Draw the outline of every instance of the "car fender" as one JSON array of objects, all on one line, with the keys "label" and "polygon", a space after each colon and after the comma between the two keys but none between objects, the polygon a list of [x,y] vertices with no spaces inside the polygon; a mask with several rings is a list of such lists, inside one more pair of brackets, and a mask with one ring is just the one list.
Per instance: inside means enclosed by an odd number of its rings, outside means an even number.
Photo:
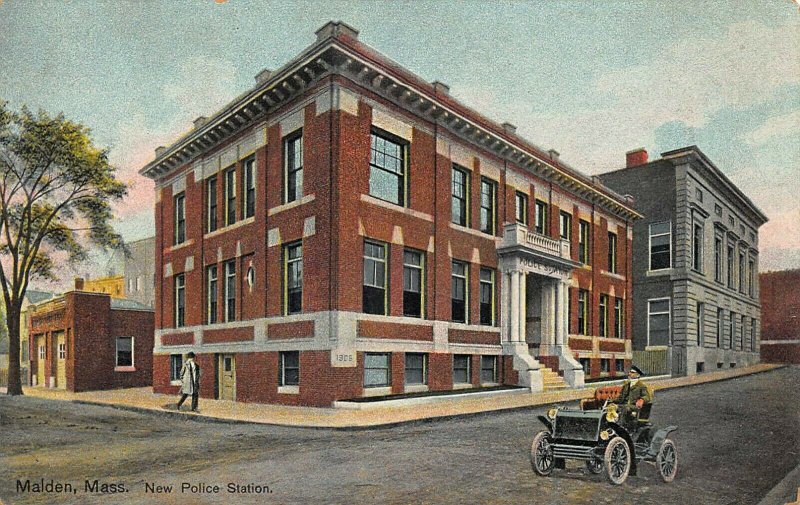
[{"label": "car fender", "polygon": [[553,427],[551,421],[546,417],[542,415],[538,415],[537,417],[552,435],[553,432]]},{"label": "car fender", "polygon": [[654,435],[651,441],[650,448],[650,452],[653,454],[657,454],[660,449],[661,445],[670,433],[677,430],[677,426],[669,426],[664,428],[659,429]]}]

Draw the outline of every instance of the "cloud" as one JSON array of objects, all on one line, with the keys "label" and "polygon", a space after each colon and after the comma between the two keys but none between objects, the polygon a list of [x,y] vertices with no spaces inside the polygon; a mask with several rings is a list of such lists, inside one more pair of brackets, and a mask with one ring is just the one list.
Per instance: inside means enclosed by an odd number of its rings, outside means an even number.
[{"label": "cloud", "polygon": [[800,134],[800,110],[798,110],[787,114],[770,118],[760,126],[746,135],[745,140],[749,145],[762,145],[774,138]]}]

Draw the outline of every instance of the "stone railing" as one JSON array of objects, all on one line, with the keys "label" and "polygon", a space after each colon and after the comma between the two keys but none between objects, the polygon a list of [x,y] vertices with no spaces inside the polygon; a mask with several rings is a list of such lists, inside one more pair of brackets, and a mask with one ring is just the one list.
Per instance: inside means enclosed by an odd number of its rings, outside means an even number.
[{"label": "stone railing", "polygon": [[507,247],[517,245],[523,245],[532,249],[555,256],[569,259],[571,256],[571,249],[569,240],[556,239],[537,233],[529,229],[525,226],[519,223],[511,223],[504,226],[504,234],[501,247]]}]

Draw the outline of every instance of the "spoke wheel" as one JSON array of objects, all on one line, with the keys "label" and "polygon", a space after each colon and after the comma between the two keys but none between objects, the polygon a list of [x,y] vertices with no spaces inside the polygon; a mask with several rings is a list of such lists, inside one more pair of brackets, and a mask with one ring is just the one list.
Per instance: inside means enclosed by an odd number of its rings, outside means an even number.
[{"label": "spoke wheel", "polygon": [[627,442],[622,437],[616,437],[611,440],[607,446],[604,455],[605,476],[609,482],[615,485],[622,484],[626,479],[630,471],[631,465],[631,456],[630,449]]},{"label": "spoke wheel", "polygon": [[555,461],[552,443],[552,438],[549,432],[545,431],[540,431],[535,437],[531,446],[531,464],[535,473],[542,476],[548,476],[553,470]]},{"label": "spoke wheel", "polygon": [[677,450],[673,441],[669,439],[665,439],[662,443],[656,458],[656,467],[658,470],[659,474],[664,482],[670,482],[674,480],[677,470],[678,465]]}]

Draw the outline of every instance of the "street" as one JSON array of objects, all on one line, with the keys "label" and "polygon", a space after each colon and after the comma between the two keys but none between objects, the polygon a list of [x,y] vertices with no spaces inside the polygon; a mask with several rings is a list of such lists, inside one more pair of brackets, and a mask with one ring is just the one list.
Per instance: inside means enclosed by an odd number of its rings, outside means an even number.
[{"label": "street", "polygon": [[[672,436],[678,446],[679,466],[675,482],[664,484],[650,465],[643,466],[621,486],[610,486],[602,476],[588,474],[577,460],[546,478],[534,475],[529,462],[530,442],[541,426],[535,415],[546,411],[547,407],[379,429],[352,431],[302,429],[208,422],[24,397],[0,397],[0,497],[6,503],[269,503],[326,504],[330,503],[445,504],[485,503],[628,504],[755,504],[800,463],[800,403],[795,392],[800,385],[800,367],[796,366],[730,380],[657,392],[651,420],[657,427],[673,424],[680,428]],[[52,492],[36,492],[47,487]]]}]

